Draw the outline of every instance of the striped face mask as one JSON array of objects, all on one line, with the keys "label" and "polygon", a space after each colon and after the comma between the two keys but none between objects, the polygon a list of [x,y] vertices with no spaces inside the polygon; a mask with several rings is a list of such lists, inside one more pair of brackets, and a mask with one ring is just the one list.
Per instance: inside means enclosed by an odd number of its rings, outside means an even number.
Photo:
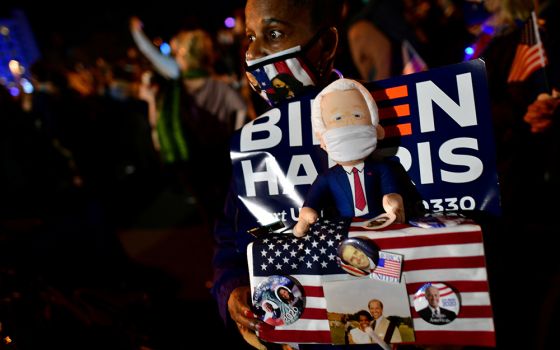
[{"label": "striped face mask", "polygon": [[264,98],[271,106],[275,106],[284,101],[289,100],[306,93],[312,88],[317,85],[319,75],[316,70],[308,61],[305,54],[315,43],[320,37],[323,31],[319,31],[306,45],[293,47],[255,60],[247,60],[245,69],[248,80],[252,88]]}]

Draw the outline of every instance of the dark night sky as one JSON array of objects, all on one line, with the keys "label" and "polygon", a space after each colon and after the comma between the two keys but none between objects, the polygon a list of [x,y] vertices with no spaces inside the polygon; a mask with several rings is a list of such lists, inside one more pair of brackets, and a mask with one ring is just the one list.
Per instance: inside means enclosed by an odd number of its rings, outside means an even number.
[{"label": "dark night sky", "polygon": [[58,3],[54,1],[39,3],[35,0],[27,1],[17,0],[5,5],[9,0],[5,0],[0,8],[0,17],[10,17],[13,9],[20,9],[24,11],[31,26],[41,52],[45,53],[49,51],[79,47],[106,55],[117,55],[128,45],[132,43],[128,30],[128,22],[130,17],[135,15],[141,18],[144,23],[144,29],[149,36],[160,36],[167,39],[179,29],[193,27],[201,27],[211,31],[223,27],[223,20],[228,16],[233,15],[235,9],[244,7],[245,0],[204,0],[200,1],[184,0],[155,0],[151,6],[139,6],[138,2],[128,5],[115,1],[111,2],[106,0],[94,2],[82,1],[69,6],[67,2]]}]

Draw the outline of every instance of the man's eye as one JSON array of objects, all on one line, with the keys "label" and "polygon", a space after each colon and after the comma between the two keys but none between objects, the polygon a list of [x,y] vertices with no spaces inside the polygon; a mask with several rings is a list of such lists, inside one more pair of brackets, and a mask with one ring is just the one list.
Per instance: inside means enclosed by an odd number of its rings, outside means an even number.
[{"label": "man's eye", "polygon": [[363,115],[359,113],[355,113],[352,115],[356,118],[361,118],[362,116]]},{"label": "man's eye", "polygon": [[270,38],[273,40],[278,40],[282,38],[283,37],[283,33],[281,31],[275,30],[271,30],[269,33]]},{"label": "man's eye", "polygon": [[247,34],[246,37],[249,42],[254,42],[256,38],[255,35],[249,34]]}]

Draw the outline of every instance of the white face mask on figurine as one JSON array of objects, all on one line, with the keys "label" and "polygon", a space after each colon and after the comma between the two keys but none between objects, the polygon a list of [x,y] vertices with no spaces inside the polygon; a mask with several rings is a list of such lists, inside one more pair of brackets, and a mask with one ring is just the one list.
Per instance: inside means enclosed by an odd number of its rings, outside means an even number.
[{"label": "white face mask on figurine", "polygon": [[383,139],[384,133],[379,123],[377,106],[368,90],[357,82],[349,79],[340,79],[327,86],[315,99],[312,106],[312,118],[313,128],[321,142],[321,147],[327,151],[330,158],[339,164],[346,165],[362,161],[376,149],[378,137]]}]

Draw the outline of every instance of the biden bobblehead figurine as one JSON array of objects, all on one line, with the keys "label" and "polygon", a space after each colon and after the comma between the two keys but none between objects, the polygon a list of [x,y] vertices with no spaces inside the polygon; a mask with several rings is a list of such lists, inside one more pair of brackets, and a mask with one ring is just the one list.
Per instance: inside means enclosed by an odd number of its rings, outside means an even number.
[{"label": "biden bobblehead figurine", "polygon": [[376,149],[378,139],[383,139],[384,131],[379,122],[377,106],[370,92],[358,82],[350,79],[339,79],[327,86],[317,95],[312,105],[312,123],[313,131],[320,141],[320,145],[337,164],[318,176],[307,195],[293,232],[296,237],[303,237],[311,226],[318,218],[318,212],[330,203],[334,203],[340,217],[360,217],[366,219],[372,218],[384,212],[394,216],[397,223],[403,223],[405,219],[404,205],[396,175],[388,164],[382,160],[376,160],[367,157]]}]

